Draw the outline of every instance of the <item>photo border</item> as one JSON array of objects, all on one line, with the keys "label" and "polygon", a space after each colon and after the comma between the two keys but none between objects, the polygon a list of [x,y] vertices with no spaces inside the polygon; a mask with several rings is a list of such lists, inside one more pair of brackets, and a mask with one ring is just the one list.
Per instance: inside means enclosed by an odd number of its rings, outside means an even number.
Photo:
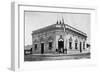
[{"label": "photo border", "polygon": [[[21,25],[26,23],[22,21],[25,20],[24,15],[23,17],[24,13],[23,14],[24,10],[29,10],[26,8],[30,8],[28,9],[32,11],[34,10],[34,7],[40,8],[41,11],[42,8],[47,9],[52,9],[52,7],[55,11],[55,9],[62,10],[66,10],[67,8],[67,11],[70,10],[74,11],[81,10],[79,11],[78,12],[83,13],[90,13],[91,15],[91,26],[92,30],[91,31],[93,31],[93,27],[95,23],[96,25],[96,7],[80,6],[78,7],[74,5],[64,7],[60,6],[62,7],[58,6],[50,6],[36,5],[30,4],[32,3],[28,4],[15,2],[13,2],[11,8],[12,8],[11,11],[12,15],[11,20],[12,28],[11,26],[12,32],[11,31],[12,35],[12,41],[11,45],[12,43],[11,56],[12,54],[11,59],[11,69],[15,71],[31,69],[38,69],[38,68],[38,66],[40,66],[39,68],[40,68],[44,69],[43,68],[49,67],[47,66],[53,67],[53,66],[55,67],[58,62],[61,66],[67,67],[66,66],[68,67],[69,65],[70,67],[75,66],[82,66],[86,64],[87,65],[95,65],[96,63],[97,57],[96,59],[97,54],[96,53],[97,51],[93,49],[91,49],[91,59],[89,60],[70,60],[70,61],[68,60],[67,62],[65,61],[67,60],[63,60],[51,61],[33,62],[25,64],[23,59],[24,52],[22,50],[24,49],[20,49],[23,43],[23,41],[21,39],[23,38],[22,33],[25,35],[23,31],[24,30],[26,30],[22,28],[26,26]],[[91,45],[95,44],[94,43],[92,39],[91,44]],[[96,45],[92,46],[91,47],[92,48],[96,47],[94,46]],[[93,35],[92,32],[91,32],[91,36]],[[81,11],[86,11],[84,12]],[[64,64],[66,63],[67,63],[68,64]],[[42,68],[43,65],[44,67]]]}]

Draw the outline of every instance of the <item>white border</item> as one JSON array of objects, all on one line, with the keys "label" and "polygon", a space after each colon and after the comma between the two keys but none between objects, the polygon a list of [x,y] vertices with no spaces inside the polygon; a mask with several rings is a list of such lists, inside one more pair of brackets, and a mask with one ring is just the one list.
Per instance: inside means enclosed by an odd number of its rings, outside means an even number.
[{"label": "white border", "polygon": [[61,12],[66,12],[81,13],[87,13],[91,14],[91,30],[92,28],[91,32],[92,32],[95,32],[93,31],[94,27],[94,24],[97,24],[95,23],[96,15],[96,8],[92,7],[85,7],[85,8],[81,6],[77,7],[79,6],[72,6],[74,5],[70,6],[63,7],[51,6],[41,6],[29,4],[21,3],[12,3],[14,8],[12,8],[13,16],[12,18],[15,18],[13,19],[12,20],[12,24],[15,26],[11,27],[15,29],[13,29],[14,33],[12,33],[13,35],[13,40],[15,40],[13,44],[15,46],[11,47],[15,50],[12,50],[12,62],[11,67],[14,71],[23,70],[39,69],[48,69],[48,67],[54,69],[52,68],[63,67],[76,67],[85,66],[96,65],[97,61],[96,62],[97,58],[97,50],[95,47],[97,46],[94,43],[94,37],[92,37],[94,35],[91,33],[91,44],[91,45],[95,45],[90,47],[92,48],[94,48],[96,49],[91,49],[91,59],[83,60],[66,60],[68,61],[64,60],[50,61],[34,62],[24,62],[24,37],[23,39],[24,35],[24,10],[33,11],[46,11]]}]

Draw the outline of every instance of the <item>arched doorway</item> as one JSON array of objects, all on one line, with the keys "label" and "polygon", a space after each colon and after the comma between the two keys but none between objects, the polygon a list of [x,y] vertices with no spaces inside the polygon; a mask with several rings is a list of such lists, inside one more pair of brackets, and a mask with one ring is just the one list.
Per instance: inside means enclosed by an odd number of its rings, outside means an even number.
[{"label": "arched doorway", "polygon": [[58,47],[59,49],[64,48],[64,41],[63,40],[59,40],[58,43]]},{"label": "arched doorway", "polygon": [[58,47],[59,53],[64,53],[64,41],[61,35],[60,38],[58,41]]}]

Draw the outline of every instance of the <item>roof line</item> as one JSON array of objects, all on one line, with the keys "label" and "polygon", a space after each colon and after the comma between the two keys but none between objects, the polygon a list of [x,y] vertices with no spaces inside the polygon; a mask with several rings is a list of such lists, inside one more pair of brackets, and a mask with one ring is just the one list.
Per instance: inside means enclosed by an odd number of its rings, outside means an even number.
[{"label": "roof line", "polygon": [[67,24],[64,25],[66,25],[82,33],[86,35],[87,35],[87,34],[71,26]]},{"label": "roof line", "polygon": [[[32,32],[37,32],[43,29],[48,28],[52,26],[57,25],[58,24],[53,24],[48,26],[35,30],[31,32],[34,33]],[[71,26],[67,24],[64,24],[67,26],[79,32],[80,33],[84,34],[86,37],[87,34]]]},{"label": "roof line", "polygon": [[43,29],[49,27],[53,25],[55,25],[57,24],[54,24],[50,25],[37,29],[32,31],[33,32]]}]

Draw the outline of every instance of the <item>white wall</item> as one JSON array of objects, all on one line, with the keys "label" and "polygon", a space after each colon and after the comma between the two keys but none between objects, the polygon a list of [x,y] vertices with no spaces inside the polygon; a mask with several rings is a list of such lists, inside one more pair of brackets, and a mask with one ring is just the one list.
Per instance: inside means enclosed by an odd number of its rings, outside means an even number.
[{"label": "white wall", "polygon": [[[11,23],[10,25],[11,21],[10,23],[11,19],[11,0],[1,0],[0,3],[0,73],[9,73],[13,72],[9,70],[10,66],[10,63],[11,59],[10,61],[11,56],[10,58],[11,50],[11,35],[10,37],[11,31],[10,32],[11,28]],[[59,5],[64,6],[66,6],[68,4],[80,5],[95,6],[99,9],[97,11],[98,15],[97,16],[98,22],[99,23],[94,25],[96,26],[92,27],[92,32],[95,34],[92,34],[92,38],[96,38],[93,41],[93,45],[95,45],[95,48],[92,49],[97,49],[97,54],[100,50],[100,49],[98,45],[99,45],[100,35],[100,20],[99,22],[100,16],[100,2],[99,2],[100,0],[15,0],[18,1],[33,2],[33,4],[49,5],[56,5],[61,6]],[[55,68],[56,69],[50,68],[49,68],[41,70],[41,69],[37,71],[38,70],[31,71],[29,72],[34,73],[32,72],[41,73],[64,73],[62,72],[68,73],[72,72],[76,73],[74,72],[81,73],[79,72],[84,73],[94,73],[94,72],[96,73],[100,71],[98,68],[100,68],[100,54],[98,54],[98,61],[99,67],[93,66],[95,65],[91,66],[75,67],[68,67],[70,68],[62,67],[63,66],[59,67]]]}]

